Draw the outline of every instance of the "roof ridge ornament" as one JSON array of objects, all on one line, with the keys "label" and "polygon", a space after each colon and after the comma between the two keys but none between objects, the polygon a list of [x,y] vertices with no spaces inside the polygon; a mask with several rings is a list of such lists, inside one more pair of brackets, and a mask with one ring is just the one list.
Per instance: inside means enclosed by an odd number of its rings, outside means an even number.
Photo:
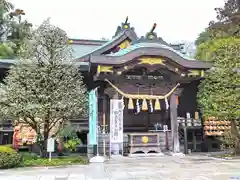
[{"label": "roof ridge ornament", "polygon": [[113,37],[117,36],[117,35],[126,30],[131,29],[133,32],[134,30],[134,28],[130,26],[130,23],[128,21],[128,16],[126,16],[125,22],[121,23],[121,26],[118,26],[114,36]]},{"label": "roof ridge ornament", "polygon": [[135,42],[133,42],[133,44],[143,42],[150,42],[163,44],[169,46],[169,44],[165,41],[164,41],[162,37],[158,37],[156,32],[153,31],[156,29],[157,25],[158,24],[154,23],[151,29],[145,36],[145,37],[143,36],[138,40]]},{"label": "roof ridge ornament", "polygon": [[154,32],[154,31],[156,28],[157,24],[155,23],[154,22],[152,29],[150,30],[151,31],[146,34],[146,39],[150,39],[151,40],[157,38],[157,33]]},{"label": "roof ridge ornament", "polygon": [[127,16],[125,21],[126,22],[122,23],[122,29],[128,29],[130,27],[130,23],[128,23],[128,16]]}]

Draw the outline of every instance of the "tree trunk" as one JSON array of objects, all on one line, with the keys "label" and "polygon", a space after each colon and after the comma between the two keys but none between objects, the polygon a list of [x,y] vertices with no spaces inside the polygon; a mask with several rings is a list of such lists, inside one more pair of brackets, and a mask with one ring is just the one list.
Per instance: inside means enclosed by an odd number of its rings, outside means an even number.
[{"label": "tree trunk", "polygon": [[236,155],[240,155],[240,136],[239,131],[237,127],[237,124],[235,120],[231,120],[231,134],[234,141],[234,152]]},{"label": "tree trunk", "polygon": [[40,157],[45,158],[47,157],[47,142],[49,134],[49,126],[47,122],[45,122],[44,126],[43,139],[41,140],[39,146],[40,144]]},{"label": "tree trunk", "polygon": [[45,148],[46,150],[45,144],[47,144],[43,142],[45,141],[43,141],[39,142],[40,158],[41,156],[42,158],[47,156],[46,155]]},{"label": "tree trunk", "polygon": [[235,138],[235,142],[234,151],[235,155],[240,155],[240,141],[239,137],[237,137]]},{"label": "tree trunk", "polygon": [[63,154],[63,138],[61,137],[59,137],[57,148],[58,154],[60,156],[64,155]]}]

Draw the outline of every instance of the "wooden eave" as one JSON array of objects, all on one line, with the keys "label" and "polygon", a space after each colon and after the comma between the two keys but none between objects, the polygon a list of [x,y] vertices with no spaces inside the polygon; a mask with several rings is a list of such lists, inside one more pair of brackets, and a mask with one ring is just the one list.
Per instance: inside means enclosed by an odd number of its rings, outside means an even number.
[{"label": "wooden eave", "polygon": [[97,40],[83,39],[68,39],[71,41],[71,45],[88,45],[101,46],[108,42],[109,41],[103,40]]},{"label": "wooden eave", "polygon": [[[10,69],[10,67],[17,63],[18,59],[0,59],[0,69]],[[75,63],[76,67],[78,67],[81,72],[86,72],[86,71],[88,72],[89,71],[89,67],[90,67],[88,62],[77,62]]]},{"label": "wooden eave", "polygon": [[91,55],[90,62],[93,64],[104,65],[119,66],[123,66],[133,61],[138,57],[143,56],[158,56],[165,57],[170,60],[171,60],[175,63],[178,64],[184,68],[189,69],[201,69],[206,70],[211,68],[213,66],[210,64],[202,61],[196,60],[188,60],[171,50],[162,48],[147,47],[143,47],[138,49],[137,49],[125,54],[121,56],[103,55]]},{"label": "wooden eave", "polygon": [[125,40],[127,39],[131,39],[129,40],[134,41],[138,39],[137,35],[136,34],[133,30],[129,29],[125,30],[114,38],[110,43],[108,42],[104,44],[103,45],[92,52],[89,53],[83,56],[76,59],[77,62],[80,62],[85,61],[85,62],[90,60],[90,56],[97,56],[103,54],[103,53],[108,51],[115,47]]}]

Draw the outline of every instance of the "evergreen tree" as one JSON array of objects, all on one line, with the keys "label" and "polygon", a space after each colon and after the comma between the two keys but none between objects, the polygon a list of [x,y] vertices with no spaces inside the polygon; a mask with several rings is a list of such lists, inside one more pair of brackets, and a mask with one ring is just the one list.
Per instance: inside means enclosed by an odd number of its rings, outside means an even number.
[{"label": "evergreen tree", "polygon": [[[20,56],[20,52],[22,47],[24,47],[30,38],[31,34],[31,23],[30,23],[26,21],[22,21],[22,16],[26,15],[25,14],[24,11],[20,9],[15,9],[14,11],[14,8],[12,4],[5,0],[0,0],[0,39],[1,43],[0,52],[0,57],[5,58],[12,58],[14,54],[14,56]],[[3,50],[7,50],[8,51],[3,51]],[[12,49],[12,51],[10,50],[8,49]],[[8,53],[11,52],[10,54]]]},{"label": "evergreen tree", "polygon": [[[213,66],[212,70],[206,74],[205,79],[201,83],[199,87],[198,100],[200,107],[205,117],[211,117],[211,116],[231,121],[231,131],[227,132],[224,136],[229,135],[234,143],[235,153],[240,154],[240,133],[237,125],[240,119],[240,110],[239,112],[240,104],[240,75],[239,71],[240,67],[240,32],[239,34],[240,26],[240,0],[227,0],[223,8],[216,8],[217,16],[217,21],[212,21],[207,29],[207,33],[209,35],[203,42],[198,44],[196,58],[212,62]],[[199,37],[198,40],[200,39],[203,37]]]},{"label": "evergreen tree", "polygon": [[9,18],[8,14],[9,14],[12,9],[13,11],[13,5],[7,1],[5,0],[0,0],[0,39],[1,43],[5,38],[6,40],[6,38],[8,34],[9,22]]},{"label": "evergreen tree", "polygon": [[8,58],[12,58],[13,56],[13,52],[11,48],[5,42],[5,41],[7,38],[9,30],[10,25],[9,22],[9,18],[8,13],[13,9],[13,5],[10,3],[4,0],[0,0],[0,57],[1,59]]},{"label": "evergreen tree", "polygon": [[217,13],[217,21],[211,21],[210,24],[210,28],[216,33],[215,36],[225,37],[228,36],[240,36],[240,0],[227,0],[225,3],[223,8],[215,8],[215,10]]},{"label": "evergreen tree", "polygon": [[197,46],[201,44],[206,42],[211,39],[211,33],[209,29],[210,28],[206,28],[203,32],[201,32],[195,42],[196,47]]},{"label": "evergreen tree", "polygon": [[9,36],[6,38],[12,42],[12,46],[11,47],[15,56],[21,56],[20,51],[21,53],[21,48],[23,48],[28,42],[31,38],[32,24],[27,21],[26,20],[22,21],[22,16],[26,15],[24,11],[20,9],[16,9],[16,10],[12,12],[9,14],[10,20]]},{"label": "evergreen tree", "polygon": [[209,27],[208,27],[201,33],[200,33],[198,38],[196,39],[195,43],[197,46],[206,43],[210,40],[217,39],[215,38],[230,37],[234,36],[239,37],[240,35],[240,0],[227,0],[222,8],[215,8],[215,10],[217,14],[217,21],[212,21],[209,23]]},{"label": "evergreen tree", "polygon": [[25,59],[20,61],[8,71],[9,73],[1,87],[1,93],[0,108],[4,116],[10,117],[15,120],[22,121],[32,127],[36,132],[41,133],[39,137],[42,137],[39,143],[42,155],[44,155],[46,150],[46,140],[49,138],[50,134],[56,135],[60,130],[62,126],[68,119],[84,115],[86,112],[86,90],[82,82],[82,77],[79,73],[78,69],[75,64],[71,62],[72,58],[71,51],[68,45],[68,37],[64,31],[50,24],[49,21],[45,21],[33,34],[32,43],[25,54]]},{"label": "evergreen tree", "polygon": [[206,117],[215,117],[219,118],[223,120],[231,120],[231,135],[232,139],[235,143],[235,153],[240,154],[240,133],[238,128],[237,130],[237,124],[239,123],[240,117],[240,75],[239,71],[240,67],[240,39],[236,37],[231,37],[229,38],[225,38],[219,39],[214,41],[211,46],[212,52],[210,51],[208,58],[213,62],[214,67],[212,71],[206,75],[204,80],[201,83],[199,87],[198,97],[198,101],[203,114]]}]

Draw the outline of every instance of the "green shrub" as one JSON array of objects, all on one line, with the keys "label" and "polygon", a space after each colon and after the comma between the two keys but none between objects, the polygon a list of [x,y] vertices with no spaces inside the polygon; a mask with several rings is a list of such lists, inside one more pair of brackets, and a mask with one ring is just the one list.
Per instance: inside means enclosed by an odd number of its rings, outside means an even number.
[{"label": "green shrub", "polygon": [[24,161],[27,160],[35,160],[39,158],[37,154],[33,153],[25,152],[26,153],[21,153],[22,157]]},{"label": "green shrub", "polygon": [[16,167],[20,165],[22,161],[22,156],[15,151],[15,150],[8,146],[0,146],[0,169],[4,169]]},{"label": "green shrub", "polygon": [[1,146],[0,147],[0,153],[12,153],[17,152],[15,150],[8,145],[3,145]]},{"label": "green shrub", "polygon": [[52,159],[50,162],[48,158],[39,158],[35,160],[34,159],[30,160],[24,160],[23,164],[21,164],[25,167],[35,167],[33,166],[37,167],[48,166],[62,166],[66,165],[81,164],[87,164],[88,162],[87,158],[82,157],[78,156],[71,156],[67,157],[63,157],[53,158]]},{"label": "green shrub", "polygon": [[80,139],[76,138],[73,138],[68,140],[64,143],[64,147],[72,152],[75,152],[77,148],[77,146],[81,143]]},{"label": "green shrub", "polygon": [[13,52],[11,48],[5,44],[1,44],[0,47],[0,59],[3,58],[1,59],[9,58],[9,59],[13,57]]}]

